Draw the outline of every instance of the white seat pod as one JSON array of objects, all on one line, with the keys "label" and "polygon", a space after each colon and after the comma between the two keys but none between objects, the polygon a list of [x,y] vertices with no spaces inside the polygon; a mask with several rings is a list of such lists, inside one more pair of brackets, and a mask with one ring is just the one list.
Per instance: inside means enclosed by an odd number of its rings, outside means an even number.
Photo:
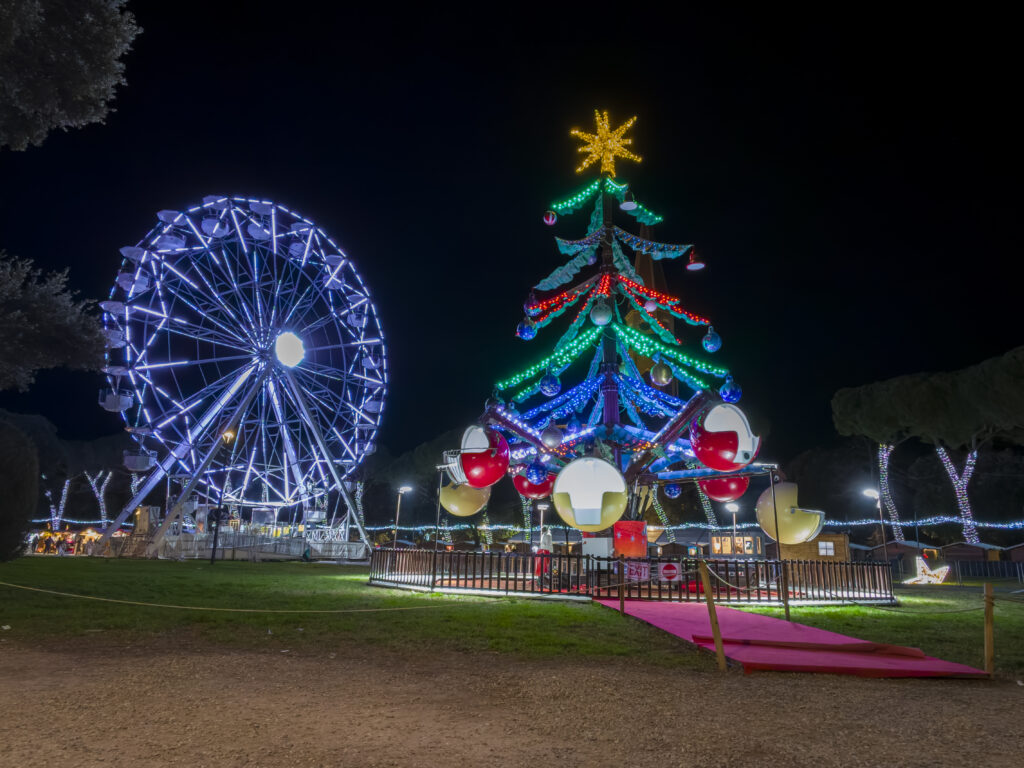
[{"label": "white seat pod", "polygon": [[606,529],[620,519],[626,508],[628,497],[627,487],[623,476],[610,462],[594,457],[581,457],[569,463],[557,476],[552,492],[552,500],[557,511],[566,524],[583,531],[594,532]]}]

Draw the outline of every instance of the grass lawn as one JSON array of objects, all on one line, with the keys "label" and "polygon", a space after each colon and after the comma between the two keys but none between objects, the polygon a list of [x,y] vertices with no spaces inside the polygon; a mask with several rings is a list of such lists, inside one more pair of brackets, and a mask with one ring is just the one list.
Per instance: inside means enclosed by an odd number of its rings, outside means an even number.
[{"label": "grass lawn", "polygon": [[[660,631],[596,605],[507,598],[429,595],[366,586],[366,568],[322,564],[219,562],[212,567],[206,561],[112,560],[85,558],[28,557],[0,565],[0,581],[72,593],[134,601],[231,608],[346,610],[352,613],[322,614],[233,613],[124,605],[31,592],[0,586],[0,624],[11,628],[0,632],[0,640],[29,645],[125,645],[151,643],[158,635],[176,644],[264,650],[380,650],[404,653],[449,651],[506,653],[530,659],[557,659],[570,655],[595,658],[629,657],[638,664],[712,670],[713,658]],[[868,640],[920,647],[930,655],[983,668],[983,612],[939,613],[981,606],[981,587],[940,586],[899,589],[899,612],[857,606],[793,607],[792,620]],[[996,602],[996,672],[1024,679],[1024,603]],[[782,617],[782,609],[758,608],[758,612]]]},{"label": "grass lawn", "polygon": [[[981,584],[975,586],[937,585],[933,586],[897,587],[896,594],[900,604],[896,610],[857,606],[791,607],[791,619],[800,623],[872,641],[917,647],[930,655],[984,669],[984,635],[983,612],[943,613],[983,607]],[[997,599],[995,607],[995,658],[997,675],[1024,679],[1024,602],[1001,602]],[[1014,582],[997,587],[996,595],[1024,600],[1024,594],[1013,595],[1008,592],[1021,586]],[[756,612],[784,618],[783,608],[757,608]]]},{"label": "grass lawn", "polygon": [[236,608],[344,610],[404,608],[409,610],[316,614],[225,613],[123,605],[37,593],[0,586],[0,624],[12,627],[0,633],[0,639],[21,644],[141,644],[163,634],[187,644],[273,650],[386,650],[406,653],[443,651],[496,652],[537,659],[576,656],[600,658],[629,657],[642,664],[711,670],[713,658],[662,632],[594,604],[433,595],[368,587],[366,568],[289,562],[265,563],[141,560],[109,560],[97,558],[28,557],[0,565],[0,581],[72,593],[135,601]]}]

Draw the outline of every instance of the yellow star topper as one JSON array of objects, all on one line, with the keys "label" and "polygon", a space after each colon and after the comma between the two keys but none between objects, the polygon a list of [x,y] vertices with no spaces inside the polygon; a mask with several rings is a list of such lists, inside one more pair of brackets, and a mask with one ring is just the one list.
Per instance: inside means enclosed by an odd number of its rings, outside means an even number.
[{"label": "yellow star topper", "polygon": [[588,154],[576,172],[580,173],[599,160],[601,173],[608,173],[611,177],[615,177],[615,158],[620,157],[638,162],[642,161],[641,157],[625,148],[632,143],[632,138],[623,138],[624,133],[633,125],[637,118],[634,116],[615,130],[610,129],[608,112],[595,110],[596,134],[592,134],[576,129],[570,130],[570,135],[580,138],[584,143],[577,151]]}]

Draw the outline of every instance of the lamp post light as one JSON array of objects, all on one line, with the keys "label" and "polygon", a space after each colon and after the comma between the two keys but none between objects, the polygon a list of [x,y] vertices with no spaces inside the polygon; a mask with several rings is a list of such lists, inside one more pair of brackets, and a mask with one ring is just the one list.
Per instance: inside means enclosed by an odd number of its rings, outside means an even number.
[{"label": "lamp post light", "polygon": [[398,490],[393,540],[393,547],[394,551],[389,559],[392,564],[392,572],[397,565],[398,533],[398,529],[401,500],[403,495],[407,492],[413,490],[411,486],[402,485]]},{"label": "lamp post light", "polygon": [[885,536],[884,521],[881,501],[879,491],[874,488],[867,488],[862,491],[864,496],[875,500],[879,513],[880,530],[882,539],[883,555],[884,560],[888,563],[887,545]]},{"label": "lamp post light", "polygon": [[393,545],[396,550],[398,547],[398,528],[400,511],[401,499],[404,494],[413,490],[412,486],[402,485],[398,490],[395,521],[394,528]]},{"label": "lamp post light", "polygon": [[734,502],[730,502],[725,505],[727,511],[732,512],[733,530],[733,545],[732,550],[735,555],[737,552],[737,529],[736,514],[739,510],[739,505]]},{"label": "lamp post light", "polygon": [[544,512],[549,508],[549,504],[546,502],[541,502],[537,504],[537,508],[540,513],[540,528],[541,534],[543,534],[544,520]]},{"label": "lamp post light", "polygon": [[[223,501],[224,487],[222,483],[219,493],[218,505],[207,512],[207,527],[210,528],[211,512],[213,516],[213,538],[210,563],[212,566],[215,562],[218,545],[219,530],[223,519]],[[226,450],[234,441],[237,435],[236,430],[229,426],[221,435],[221,447]],[[182,518],[182,531],[184,527],[184,518]]]}]

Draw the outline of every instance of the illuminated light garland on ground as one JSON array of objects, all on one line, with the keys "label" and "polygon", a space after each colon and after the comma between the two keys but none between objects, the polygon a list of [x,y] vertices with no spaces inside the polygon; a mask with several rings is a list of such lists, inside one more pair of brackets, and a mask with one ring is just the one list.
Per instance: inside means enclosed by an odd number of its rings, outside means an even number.
[{"label": "illuminated light garland on ground", "polygon": [[594,326],[580,335],[562,349],[555,352],[536,364],[514,376],[499,382],[494,386],[499,390],[505,390],[550,369],[565,367],[579,356],[597,337],[602,329]]},{"label": "illuminated light garland on ground", "polygon": [[944,582],[950,571],[950,565],[942,566],[932,570],[926,563],[922,557],[916,557],[916,575],[909,579],[903,581],[904,584],[938,584]]},{"label": "illuminated light garland on ground", "polygon": [[880,495],[892,524],[892,532],[895,540],[899,542],[904,541],[904,535],[894,501],[891,494],[888,472],[890,458],[895,446],[879,443],[878,454]]},{"label": "illuminated light garland on ground", "polygon": [[976,464],[977,452],[973,450],[968,453],[963,472],[959,477],[946,449],[939,445],[936,450],[952,482],[962,518],[964,538],[967,543],[976,544],[980,542],[972,512],[968,495],[968,486]]},{"label": "illuminated light garland on ground", "polygon": [[575,172],[580,173],[596,162],[600,162],[600,173],[615,177],[615,159],[619,157],[640,163],[643,159],[625,147],[632,145],[632,138],[627,138],[625,134],[637,120],[636,115],[630,118],[616,129],[611,129],[608,112],[595,110],[595,133],[591,134],[575,128],[570,131],[570,135],[580,139],[585,143],[577,150],[587,155]]}]

